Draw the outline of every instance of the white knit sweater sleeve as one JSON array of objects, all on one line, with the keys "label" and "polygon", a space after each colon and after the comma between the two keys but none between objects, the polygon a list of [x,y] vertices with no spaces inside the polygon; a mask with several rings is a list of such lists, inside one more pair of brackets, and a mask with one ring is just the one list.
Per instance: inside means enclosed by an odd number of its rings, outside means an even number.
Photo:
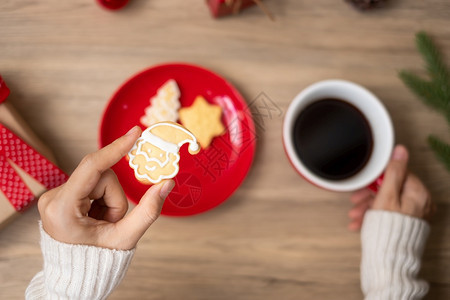
[{"label": "white knit sweater sleeve", "polygon": [[362,247],[361,276],[361,286],[366,300],[377,299],[388,299],[402,300],[422,299],[428,291],[428,284],[424,281],[417,278],[421,263],[421,258],[430,229],[428,224],[423,220],[392,212],[377,210],[369,210],[365,216],[361,233]]},{"label": "white knit sweater sleeve", "polygon": [[25,293],[26,299],[105,299],[122,280],[126,272],[134,254],[134,249],[126,251],[120,250],[114,250],[84,245],[75,245],[63,243],[55,240],[45,232],[40,223],[41,241],[41,246],[44,262],[44,269],[34,276]]}]

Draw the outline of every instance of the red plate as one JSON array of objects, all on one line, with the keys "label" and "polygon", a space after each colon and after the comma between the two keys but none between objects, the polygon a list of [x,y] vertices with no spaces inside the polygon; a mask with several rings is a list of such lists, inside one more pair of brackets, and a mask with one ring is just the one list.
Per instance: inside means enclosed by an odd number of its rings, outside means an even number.
[{"label": "red plate", "polygon": [[[144,113],[144,109],[150,104],[149,99],[155,95],[158,88],[170,79],[176,80],[181,93],[180,102],[182,107],[190,106],[197,95],[202,95],[208,102],[220,105],[223,109],[222,121],[227,130],[222,136],[216,137],[206,150],[202,150],[196,155],[189,155],[186,144],[180,150],[181,158],[179,163],[180,169],[178,174],[175,178],[176,185],[166,200],[161,214],[175,216],[184,216],[198,214],[214,208],[226,200],[240,185],[248,172],[254,157],[256,138],[254,126],[250,111],[244,99],[234,87],[224,79],[208,70],[200,67],[186,64],[164,64],[142,71],[124,83],[113,96],[105,110],[100,127],[100,147],[105,146],[128,131],[132,126],[137,125],[143,127],[139,120]],[[135,178],[132,170],[125,158],[113,167],[128,198],[134,203],[138,202],[149,186],[139,183]]]}]

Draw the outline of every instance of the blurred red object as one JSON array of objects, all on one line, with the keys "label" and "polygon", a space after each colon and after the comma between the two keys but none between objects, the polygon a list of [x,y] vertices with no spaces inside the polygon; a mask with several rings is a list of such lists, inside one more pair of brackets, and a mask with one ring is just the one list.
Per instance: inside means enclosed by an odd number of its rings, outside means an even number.
[{"label": "blurred red object", "polygon": [[206,0],[212,14],[216,18],[217,18],[237,13],[244,9],[256,4],[255,0]]},{"label": "blurred red object", "polygon": [[103,7],[110,10],[118,10],[122,8],[128,4],[129,0],[97,0],[98,3]]},{"label": "blurred red object", "polygon": [[10,91],[6,84],[1,76],[0,77],[0,103],[2,103],[7,98],[10,93]]}]

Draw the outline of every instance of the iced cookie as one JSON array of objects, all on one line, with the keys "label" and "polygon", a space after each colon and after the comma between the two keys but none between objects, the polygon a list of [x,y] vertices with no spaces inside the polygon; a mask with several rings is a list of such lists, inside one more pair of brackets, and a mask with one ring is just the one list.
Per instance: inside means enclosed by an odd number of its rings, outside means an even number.
[{"label": "iced cookie", "polygon": [[177,84],[175,80],[170,79],[159,88],[156,95],[150,99],[150,105],[144,110],[145,114],[140,118],[140,122],[147,127],[159,122],[166,121],[176,122],[178,118],[178,110],[180,107],[179,96],[180,98],[180,92]]},{"label": "iced cookie", "polygon": [[189,107],[179,109],[179,116],[181,123],[193,133],[197,138],[202,148],[206,149],[210,144],[214,137],[221,135],[225,133],[225,128],[221,122],[222,108],[218,105],[210,104],[201,96],[197,96],[193,104]]},{"label": "iced cookie", "polygon": [[143,131],[141,137],[139,137],[135,144],[128,154],[129,164],[134,171],[135,176],[141,183],[148,184],[154,184],[159,182],[164,179],[172,178],[176,176],[179,170],[178,163],[180,159],[179,149],[184,143],[189,143],[188,150],[190,154],[197,154],[200,150],[196,137],[188,130],[179,124],[171,122],[161,122],[151,126]]}]

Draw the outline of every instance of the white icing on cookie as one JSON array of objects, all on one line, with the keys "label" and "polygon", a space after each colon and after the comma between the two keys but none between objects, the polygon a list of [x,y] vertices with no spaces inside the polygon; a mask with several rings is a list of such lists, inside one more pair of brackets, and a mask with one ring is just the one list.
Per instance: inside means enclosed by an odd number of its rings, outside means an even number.
[{"label": "white icing on cookie", "polygon": [[159,137],[146,130],[142,133],[142,139],[145,141],[150,143],[167,152],[176,153],[179,151],[179,146],[176,144],[171,143],[166,141]]}]

